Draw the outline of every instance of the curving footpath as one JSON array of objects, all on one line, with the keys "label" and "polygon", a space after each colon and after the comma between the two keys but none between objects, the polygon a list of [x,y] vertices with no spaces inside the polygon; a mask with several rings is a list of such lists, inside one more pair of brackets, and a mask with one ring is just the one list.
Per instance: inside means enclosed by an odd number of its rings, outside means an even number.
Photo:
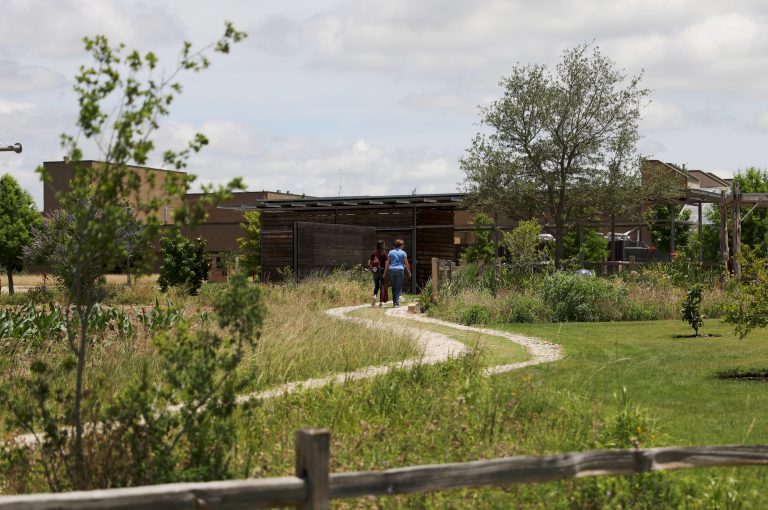
[{"label": "curving footpath", "polygon": [[[283,384],[268,390],[242,395],[236,399],[237,403],[273,398],[309,389],[319,388],[332,384],[339,384],[373,377],[387,373],[396,368],[408,368],[418,364],[436,364],[461,355],[469,351],[466,345],[438,332],[404,326],[401,321],[394,323],[384,323],[358,317],[350,317],[347,313],[370,306],[366,304],[326,310],[326,314],[341,320],[359,323],[371,328],[387,330],[397,329],[413,335],[417,340],[422,353],[420,357],[380,366],[371,366],[353,371],[340,373],[325,377]],[[562,352],[559,346],[540,339],[484,328],[471,327],[427,317],[420,314],[408,313],[406,307],[388,309],[385,315],[397,318],[441,325],[464,331],[471,331],[505,338],[521,345],[529,352],[530,360],[485,368],[485,376],[506,372],[528,366],[555,361],[562,358]],[[39,434],[23,434],[12,439],[20,446],[34,446],[40,439]],[[172,406],[171,410],[178,410],[179,406]]]},{"label": "curving footpath", "polygon": [[[332,317],[364,325],[371,328],[389,330],[396,329],[413,335],[417,340],[422,353],[420,357],[380,366],[370,366],[355,371],[345,372],[326,377],[287,383],[268,390],[241,396],[236,400],[240,403],[256,399],[269,399],[303,390],[319,388],[331,384],[341,384],[385,374],[395,368],[408,368],[418,364],[435,364],[466,353],[468,349],[466,345],[438,332],[404,326],[402,322],[389,324],[347,315],[352,311],[371,306],[367,304],[330,309],[325,312]],[[392,317],[445,326],[464,331],[471,331],[504,338],[519,344],[529,352],[530,359],[522,362],[493,366],[485,369],[485,374],[490,375],[502,373],[528,366],[555,361],[562,358],[562,351],[560,346],[535,338],[484,328],[466,326],[407,312],[407,307],[389,308],[385,314]]]}]

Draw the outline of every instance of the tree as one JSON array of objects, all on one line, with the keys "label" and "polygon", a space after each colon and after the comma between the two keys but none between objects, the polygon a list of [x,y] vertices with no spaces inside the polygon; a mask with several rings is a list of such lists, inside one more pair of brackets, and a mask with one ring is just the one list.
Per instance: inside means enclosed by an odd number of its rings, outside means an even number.
[{"label": "tree", "polygon": [[203,281],[208,279],[211,263],[210,257],[205,253],[206,241],[201,238],[189,240],[177,232],[174,236],[165,236],[161,241],[161,255],[163,259],[158,282],[162,291],[167,291],[169,287],[184,287],[188,288],[190,295],[196,295]]},{"label": "tree", "polygon": [[495,256],[494,244],[492,237],[492,232],[486,228],[494,222],[486,213],[476,213],[471,222],[478,226],[473,230],[474,242],[462,252],[461,256],[462,262],[489,264],[493,263]]},{"label": "tree", "polygon": [[699,330],[703,324],[703,317],[700,311],[700,308],[703,297],[703,286],[699,283],[690,285],[685,298],[681,304],[681,317],[683,321],[688,322],[690,326],[694,329],[694,336],[698,336]]},{"label": "tree", "polygon": [[[757,250],[761,253],[763,257],[768,256],[768,209],[764,207],[757,207],[747,215],[746,211],[742,213],[741,232],[742,244]],[[740,193],[768,193],[768,172],[750,166],[746,171],[736,173],[733,178],[733,182],[738,184]]]},{"label": "tree", "polygon": [[[181,199],[195,178],[182,173],[167,172],[164,183],[146,182],[129,168],[128,164],[146,165],[155,145],[152,139],[162,117],[167,116],[174,99],[183,90],[177,76],[184,71],[200,72],[210,65],[208,52],[228,53],[232,44],[241,41],[246,35],[227,22],[223,37],[196,52],[188,41],[183,44],[176,67],[166,73],[158,71],[158,57],[152,52],[142,54],[135,50],[126,54],[124,45],[112,46],[104,35],[84,39],[85,48],[94,64],[82,66],[76,76],[74,88],[80,108],[76,123],[77,135],[62,134],[61,143],[73,172],[69,191],[58,196],[63,211],[45,225],[39,243],[26,254],[31,258],[50,261],[52,275],[64,287],[67,342],[74,356],[75,373],[67,424],[74,430],[71,444],[64,445],[73,458],[70,471],[73,487],[87,487],[87,470],[83,440],[84,427],[85,373],[90,345],[89,322],[102,293],[102,279],[108,270],[118,266],[126,259],[128,248],[119,237],[122,226],[129,223],[133,212],[142,215],[144,228],[140,235],[148,241],[156,238],[160,228],[159,209],[173,198]],[[242,188],[242,181],[237,180],[215,190],[204,185],[205,199],[181,206],[174,213],[175,223],[181,224],[202,219],[207,205],[226,199],[232,189]],[[208,143],[206,137],[198,132],[182,151],[167,150],[163,154],[164,164],[176,169],[186,168],[188,158]],[[81,164],[83,152],[79,145],[84,141],[97,148],[104,162],[96,165]],[[142,184],[164,186],[164,198],[142,199]],[[145,264],[135,268],[137,273],[148,270]],[[39,169],[44,180],[48,178],[44,169]],[[130,203],[132,211],[123,206],[126,201]]]},{"label": "tree", "polygon": [[261,232],[260,215],[259,211],[246,211],[244,215],[246,223],[240,223],[240,228],[244,231],[244,235],[237,240],[239,247],[243,254],[240,263],[242,269],[252,276],[255,280],[259,277],[261,264],[261,247],[260,236]]},{"label": "tree", "polygon": [[[460,163],[465,175],[465,187],[471,202],[479,207],[503,210],[512,217],[545,217],[554,223],[556,240],[555,260],[557,264],[563,258],[565,233],[574,222],[601,208],[597,191],[613,179],[619,187],[618,178],[638,162],[635,156],[641,105],[649,91],[640,87],[640,76],[627,77],[612,60],[602,55],[598,48],[585,44],[565,51],[554,73],[541,65],[515,66],[508,77],[501,78],[504,96],[481,110],[481,124],[490,128],[490,134],[478,133]],[[640,198],[630,193],[626,198],[637,205]]]},{"label": "tree", "polygon": [[[583,253],[585,262],[603,262],[606,256],[608,247],[608,242],[601,233],[591,228],[583,228],[583,241],[581,251]],[[580,250],[579,233],[577,229],[572,229],[567,235],[565,241],[565,258],[577,258],[580,254]]]},{"label": "tree", "polygon": [[539,250],[541,227],[537,221],[533,220],[521,221],[512,231],[504,233],[503,239],[503,243],[508,252],[508,259],[506,265],[512,277],[518,281],[533,274],[537,269],[539,265],[545,258],[545,254]]},{"label": "tree", "polygon": [[690,210],[683,210],[683,206],[679,205],[658,205],[649,209],[646,214],[649,222],[652,240],[657,249],[670,254],[671,244],[670,209],[675,216],[674,222],[675,228],[675,245],[676,249],[681,249],[688,245],[690,238]]},{"label": "tree", "polygon": [[13,272],[23,269],[23,250],[30,242],[32,229],[39,223],[41,218],[29,193],[24,190],[11,175],[5,174],[0,179],[0,267],[4,268],[8,279],[9,293],[14,294]]}]

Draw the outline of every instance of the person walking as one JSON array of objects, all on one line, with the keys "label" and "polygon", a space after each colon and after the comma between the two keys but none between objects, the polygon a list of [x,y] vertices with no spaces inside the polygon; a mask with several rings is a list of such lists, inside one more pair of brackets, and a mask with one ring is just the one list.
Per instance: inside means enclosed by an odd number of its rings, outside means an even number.
[{"label": "person walking", "polygon": [[388,253],[384,241],[380,240],[376,244],[376,249],[371,252],[368,263],[369,267],[373,273],[374,287],[371,307],[376,305],[377,294],[380,296],[379,307],[383,306],[383,302],[386,301],[385,280],[385,270]]},{"label": "person walking", "polygon": [[393,307],[399,307],[399,302],[401,294],[405,275],[410,276],[411,270],[409,261],[406,253],[403,249],[406,243],[401,239],[395,240],[395,248],[389,251],[386,262],[385,272],[389,275],[392,286],[393,300]]}]

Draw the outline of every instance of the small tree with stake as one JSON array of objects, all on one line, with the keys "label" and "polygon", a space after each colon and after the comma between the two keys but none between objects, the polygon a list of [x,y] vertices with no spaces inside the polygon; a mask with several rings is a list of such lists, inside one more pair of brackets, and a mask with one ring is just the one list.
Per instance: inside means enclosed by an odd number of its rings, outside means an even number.
[{"label": "small tree with stake", "polygon": [[[125,52],[124,45],[112,46],[104,35],[84,39],[85,48],[93,60],[93,66],[82,66],[75,78],[75,90],[80,108],[76,135],[64,134],[61,138],[67,161],[73,172],[69,191],[58,196],[63,211],[42,225],[36,242],[27,253],[28,258],[46,261],[65,294],[66,340],[74,358],[65,365],[74,371],[73,387],[60,394],[67,412],[54,422],[41,405],[47,435],[46,440],[66,453],[66,482],[49,480],[52,490],[68,488],[85,489],[90,485],[84,440],[86,407],[89,396],[85,375],[90,347],[94,344],[89,325],[103,292],[104,273],[126,261],[129,248],[120,237],[123,226],[130,223],[134,212],[142,217],[144,228],[135,234],[145,240],[154,240],[160,231],[159,208],[185,195],[194,177],[182,173],[168,172],[163,183],[146,182],[128,167],[129,163],[145,166],[155,146],[152,138],[173,101],[182,89],[178,76],[183,71],[199,72],[209,67],[208,52],[228,53],[232,44],[246,37],[228,22],[222,38],[196,52],[190,43],[184,43],[176,67],[167,74],[159,72],[158,59],[154,53]],[[206,207],[229,196],[232,189],[243,188],[239,179],[223,188],[203,187],[205,197],[194,205],[186,204],[175,210],[175,223],[193,222],[204,217]],[[185,149],[178,152],[168,150],[163,153],[164,164],[178,170],[185,168],[189,157],[208,143],[205,135],[196,134]],[[85,140],[100,151],[103,163],[94,165],[82,164],[83,154],[79,144]],[[163,186],[165,198],[142,199],[143,185]],[[42,379],[46,373],[45,367],[39,365],[32,371]],[[146,261],[142,268],[134,267],[135,274],[148,269]],[[95,413],[100,404],[96,402],[90,408]],[[49,178],[41,168],[43,179]]]},{"label": "small tree with stake", "polygon": [[694,329],[694,336],[699,336],[699,330],[703,324],[703,317],[700,311],[700,306],[703,299],[703,286],[700,284],[694,284],[690,286],[685,298],[682,303],[681,316],[682,314],[682,320],[688,322],[690,326]]}]

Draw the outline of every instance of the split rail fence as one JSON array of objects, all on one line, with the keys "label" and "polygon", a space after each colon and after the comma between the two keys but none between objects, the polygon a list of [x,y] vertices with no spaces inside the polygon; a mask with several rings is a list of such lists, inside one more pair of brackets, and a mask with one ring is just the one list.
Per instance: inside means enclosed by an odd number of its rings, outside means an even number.
[{"label": "split rail fence", "polygon": [[448,489],[523,483],[537,483],[592,476],[621,475],[676,469],[727,466],[768,465],[768,446],[720,446],[589,451],[546,456],[524,456],[460,463],[412,466],[381,471],[330,473],[330,433],[325,430],[299,430],[296,435],[296,475],[286,477],[200,483],[182,483],[130,488],[63,493],[0,497],[0,510],[54,510],[176,509],[237,510],[291,506],[311,510],[327,509],[331,499],[437,491]]}]

